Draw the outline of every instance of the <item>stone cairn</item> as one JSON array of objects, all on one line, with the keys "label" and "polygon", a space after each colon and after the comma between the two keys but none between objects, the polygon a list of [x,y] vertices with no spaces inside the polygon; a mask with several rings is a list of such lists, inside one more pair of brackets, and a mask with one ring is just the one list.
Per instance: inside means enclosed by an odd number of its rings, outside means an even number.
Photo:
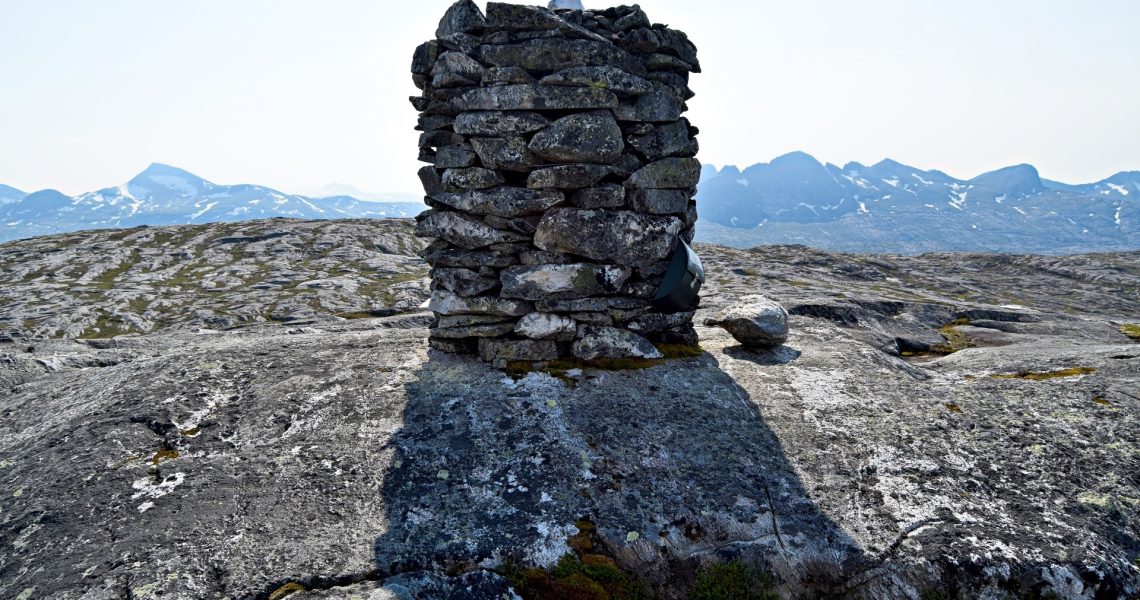
[{"label": "stone cairn", "polygon": [[416,48],[412,66],[414,84],[424,92],[410,100],[419,112],[420,160],[432,164],[419,171],[430,209],[417,217],[417,235],[435,240],[422,254],[432,268],[431,310],[438,316],[429,343],[445,352],[474,354],[500,368],[519,362],[536,366],[571,357],[584,360],[662,357],[654,343],[696,344],[692,307],[682,312],[664,310],[653,302],[675,251],[693,239],[697,216],[694,195],[700,172],[695,129],[681,115],[687,108],[689,74],[700,72],[696,49],[684,33],[651,23],[638,5],[596,11],[548,8],[489,2],[485,16],[471,0],[459,0],[445,13],[433,40]]}]

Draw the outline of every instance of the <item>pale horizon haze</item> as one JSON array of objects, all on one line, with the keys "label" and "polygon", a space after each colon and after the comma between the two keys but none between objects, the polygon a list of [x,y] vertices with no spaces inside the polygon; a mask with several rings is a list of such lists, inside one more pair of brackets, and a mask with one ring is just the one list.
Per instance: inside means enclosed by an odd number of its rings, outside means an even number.
[{"label": "pale horizon haze", "polygon": [[[416,113],[406,98],[418,93],[408,73],[412,51],[431,37],[449,1],[295,0],[0,0],[0,182],[29,192],[51,187],[72,195],[122,183],[154,161],[174,165],[221,184],[257,183],[292,193],[340,182],[371,192],[418,194]],[[705,73],[693,76],[689,118],[700,130],[701,162],[746,166],[800,149],[825,162],[879,162],[883,157],[965,178],[1011,164],[1032,163],[1048,178],[1071,183],[1091,182],[1140,166],[1140,3],[1133,0],[916,2],[900,0],[774,2],[647,0],[640,3],[652,20],[684,30],[697,45]],[[588,9],[612,4],[586,1]]]}]

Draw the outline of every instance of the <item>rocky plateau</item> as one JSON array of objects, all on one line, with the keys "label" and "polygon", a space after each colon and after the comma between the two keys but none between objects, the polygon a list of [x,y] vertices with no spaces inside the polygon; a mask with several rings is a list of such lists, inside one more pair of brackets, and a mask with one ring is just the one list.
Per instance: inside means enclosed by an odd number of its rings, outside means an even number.
[{"label": "rocky plateau", "polygon": [[1140,252],[1055,256],[953,254],[907,256],[834,254],[791,245],[738,249],[696,244],[709,276],[694,323],[705,323],[738,298],[759,293],[779,302],[789,313],[789,339],[773,349],[747,350],[720,328],[697,326],[701,351],[639,362],[634,370],[587,362],[505,373],[475,359],[428,350],[428,270],[411,220],[275,221],[91,231],[0,244],[0,599],[193,598],[332,599],[643,597],[684,598],[716,566],[740,561],[765,574],[763,592],[780,598],[1136,598],[1140,585]]}]

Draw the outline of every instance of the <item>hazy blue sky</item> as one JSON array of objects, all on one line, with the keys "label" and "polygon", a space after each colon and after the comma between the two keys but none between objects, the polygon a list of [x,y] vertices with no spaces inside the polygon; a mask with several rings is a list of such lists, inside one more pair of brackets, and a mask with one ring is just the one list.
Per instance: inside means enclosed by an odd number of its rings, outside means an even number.
[{"label": "hazy blue sky", "polygon": [[[151,162],[168,162],[220,183],[261,183],[289,191],[339,182],[378,192],[417,190],[415,112],[405,98],[416,92],[407,71],[413,47],[430,37],[449,0],[0,0],[0,181],[29,191],[50,186],[72,194],[124,182]],[[966,178],[1011,163],[1032,162],[1049,178],[1075,182],[1098,180],[1120,170],[1140,170],[1140,3],[1135,0],[867,0],[727,1],[643,0],[650,18],[686,30],[700,49],[705,73],[694,77],[690,119],[702,129],[700,158],[706,163],[747,165],[800,149],[824,161],[872,163],[886,157]],[[610,5],[586,0],[587,8]]]}]

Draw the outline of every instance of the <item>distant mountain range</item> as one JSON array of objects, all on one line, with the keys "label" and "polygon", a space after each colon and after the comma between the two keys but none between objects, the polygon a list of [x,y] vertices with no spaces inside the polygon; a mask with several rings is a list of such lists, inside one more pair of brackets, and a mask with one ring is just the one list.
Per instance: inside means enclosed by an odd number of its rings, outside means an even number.
[{"label": "distant mountain range", "polygon": [[887,159],[870,167],[855,162],[842,166],[823,164],[808,154],[796,152],[741,170],[736,167],[704,167],[698,194],[699,217],[698,240],[742,247],[770,244],[802,244],[834,251],[891,252],[959,251],[1057,253],[1140,249],[1140,172],[1123,172],[1097,183],[1070,185],[1042,179],[1035,168],[1026,164],[1005,168],[963,181],[936,170],[925,171]]},{"label": "distant mountain range", "polygon": [[[915,253],[933,251],[1017,252],[1053,254],[1140,249],[1140,172],[1123,172],[1096,183],[1073,185],[1042,179],[1032,165],[1016,165],[963,181],[936,170],[925,171],[887,159],[872,166],[822,164],[809,155],[798,151],[748,168],[704,166],[698,193],[698,241],[745,247],[769,244],[800,244],[834,251]],[[360,199],[363,192],[345,185],[333,185],[299,196],[256,185],[217,185],[176,167],[154,164],[125,184],[71,197],[50,189],[28,194],[0,184],[0,241],[86,229],[235,221],[280,217],[311,219],[413,217],[426,207],[417,202],[379,202]],[[367,195],[371,199],[404,199],[399,194]]]},{"label": "distant mountain range", "polygon": [[412,217],[425,209],[422,204],[407,202],[370,202],[347,196],[312,197],[288,194],[264,186],[250,185],[218,185],[171,165],[153,164],[125,184],[71,197],[54,190],[44,190],[28,194],[8,186],[0,185],[0,241],[79,230],[159,225],[239,221],[277,217],[312,219]]}]

